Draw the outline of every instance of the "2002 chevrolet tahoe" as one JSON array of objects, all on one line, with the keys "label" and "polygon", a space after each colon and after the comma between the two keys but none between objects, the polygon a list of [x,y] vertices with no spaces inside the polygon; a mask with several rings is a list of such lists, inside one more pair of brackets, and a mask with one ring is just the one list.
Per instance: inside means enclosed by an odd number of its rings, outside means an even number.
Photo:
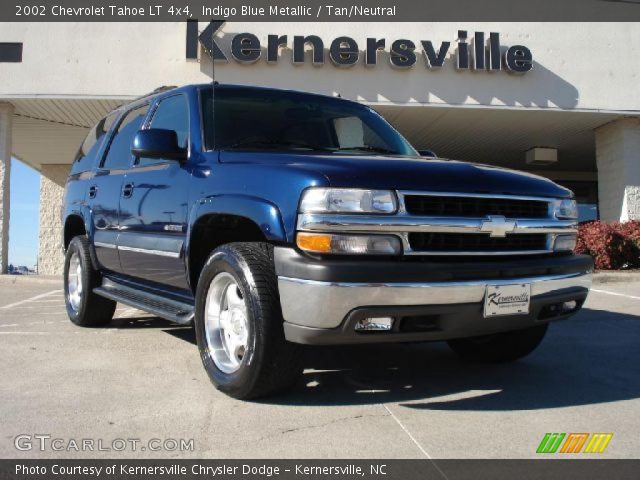
[{"label": "2002 chevrolet tahoe", "polygon": [[590,257],[575,254],[577,208],[570,191],[545,178],[490,166],[423,157],[372,108],[339,98],[264,88],[211,84],[160,89],[110,113],[92,129],[78,152],[67,183],[63,212],[65,260],[64,275],[67,312],[73,323],[84,327],[108,324],[118,301],[180,324],[194,323],[202,362],[214,385],[231,396],[247,399],[267,395],[292,385],[301,371],[300,344],[336,344],[446,340],[458,354],[473,361],[513,361],[528,354],[540,344],[550,322],[576,314],[587,297],[593,264]]}]

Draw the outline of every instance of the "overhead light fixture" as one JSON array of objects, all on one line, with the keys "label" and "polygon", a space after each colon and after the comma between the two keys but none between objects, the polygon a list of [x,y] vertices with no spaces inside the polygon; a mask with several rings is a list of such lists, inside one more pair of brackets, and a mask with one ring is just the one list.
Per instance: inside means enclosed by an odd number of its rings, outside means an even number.
[{"label": "overhead light fixture", "polygon": [[526,163],[530,165],[549,165],[554,164],[558,161],[557,150],[556,148],[544,147],[535,147],[526,151],[525,158]]}]

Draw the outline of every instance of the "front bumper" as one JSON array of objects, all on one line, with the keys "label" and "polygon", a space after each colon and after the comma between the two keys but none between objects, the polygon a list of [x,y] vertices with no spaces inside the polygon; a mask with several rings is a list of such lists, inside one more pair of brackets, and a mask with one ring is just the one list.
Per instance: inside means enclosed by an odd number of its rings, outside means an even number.
[{"label": "front bumper", "polygon": [[[343,261],[339,260],[314,261],[290,248],[275,248],[275,259],[286,338],[291,342],[311,344],[368,343],[394,341],[440,340],[488,334],[528,327],[537,324],[568,317],[579,309],[587,297],[593,265],[590,257],[573,255],[532,259],[479,262],[475,259],[466,263],[376,261],[372,260]],[[506,285],[518,283],[531,283],[531,305],[530,314],[484,318],[482,314],[484,297],[487,285]],[[393,316],[396,320],[391,332],[357,332],[354,327],[358,320],[373,316]],[[575,300],[577,308],[569,313],[558,310],[558,305]]]}]

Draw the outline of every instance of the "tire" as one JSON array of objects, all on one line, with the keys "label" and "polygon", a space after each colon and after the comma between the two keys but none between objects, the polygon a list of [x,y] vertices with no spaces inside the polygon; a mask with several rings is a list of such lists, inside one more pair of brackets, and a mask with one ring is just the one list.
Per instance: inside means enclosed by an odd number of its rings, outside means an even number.
[{"label": "tire", "polygon": [[285,340],[282,316],[273,259],[273,248],[267,243],[231,243],[222,246],[213,251],[202,269],[197,286],[195,302],[195,325],[197,342],[203,364],[213,384],[221,391],[234,398],[247,400],[267,396],[287,389],[295,384],[302,371],[301,347]]},{"label": "tire", "polygon": [[84,327],[94,327],[103,326],[109,323],[113,317],[117,303],[93,293],[93,289],[100,285],[101,276],[93,267],[90,257],[88,239],[84,235],[74,237],[70,243],[65,256],[63,279],[66,309],[70,319],[74,324]]},{"label": "tire", "polygon": [[543,324],[530,328],[484,336],[452,340],[448,341],[449,346],[461,357],[465,360],[486,363],[503,363],[512,362],[524,357],[531,353],[541,344],[549,324]]}]

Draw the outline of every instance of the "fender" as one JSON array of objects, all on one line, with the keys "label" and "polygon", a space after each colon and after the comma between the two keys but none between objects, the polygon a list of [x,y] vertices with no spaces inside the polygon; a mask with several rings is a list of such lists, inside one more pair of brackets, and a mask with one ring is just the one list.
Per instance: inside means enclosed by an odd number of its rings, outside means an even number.
[{"label": "fender", "polygon": [[189,246],[191,233],[194,225],[202,216],[210,214],[225,214],[241,216],[253,221],[257,225],[268,240],[279,242],[286,242],[287,240],[284,226],[280,212],[277,206],[271,202],[262,198],[248,195],[236,194],[225,194],[208,196],[196,201],[189,216],[187,240]]},{"label": "fender", "polygon": [[223,194],[204,197],[194,203],[190,213],[184,254],[185,266],[187,270],[187,278],[190,278],[189,266],[191,239],[193,228],[197,221],[205,215],[216,214],[226,214],[244,217],[254,222],[260,229],[267,240],[275,242],[286,242],[287,238],[280,211],[275,204],[262,198],[249,195],[235,194]]}]

